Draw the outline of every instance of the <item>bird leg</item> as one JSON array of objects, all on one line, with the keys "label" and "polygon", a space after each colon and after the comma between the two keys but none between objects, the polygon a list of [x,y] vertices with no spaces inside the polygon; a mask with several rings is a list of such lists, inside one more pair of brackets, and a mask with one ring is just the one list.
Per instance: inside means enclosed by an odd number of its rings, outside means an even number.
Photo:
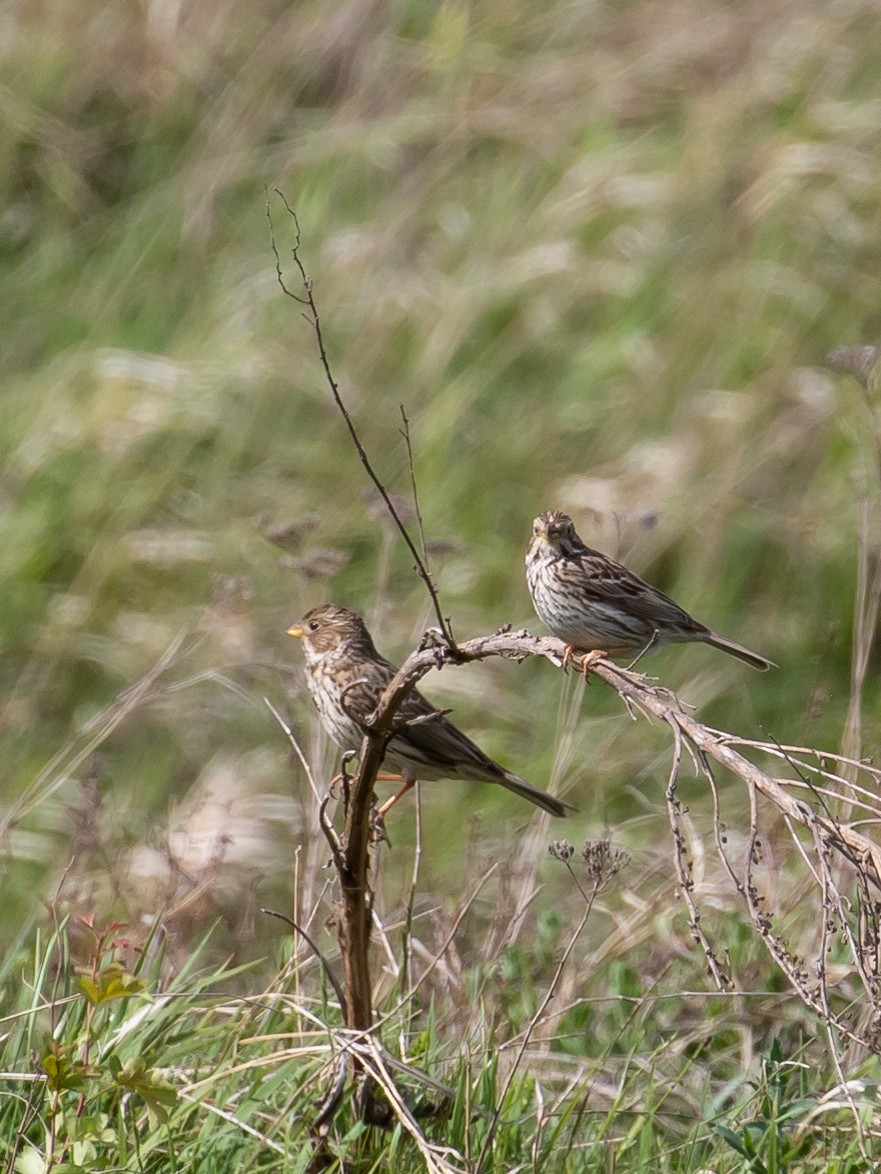
[{"label": "bird leg", "polygon": [[374,843],[387,843],[391,848],[391,843],[385,827],[385,815],[403,796],[415,786],[415,780],[406,778],[401,775],[377,775],[378,779],[399,781],[404,778],[404,784],[400,789],[373,812],[371,822],[372,839]]},{"label": "bird leg", "polygon": [[[406,794],[414,787],[416,780],[412,779],[404,778],[404,785],[378,808],[377,813],[378,818],[382,820],[391,808]],[[377,776],[378,778],[393,779],[400,779],[404,776],[396,775],[389,776]]]},{"label": "bird leg", "polygon": [[[402,774],[388,773],[379,773],[376,777],[377,781],[383,781],[400,782],[403,778]],[[348,778],[342,771],[333,777],[329,785],[329,789],[332,793],[335,787]]]}]

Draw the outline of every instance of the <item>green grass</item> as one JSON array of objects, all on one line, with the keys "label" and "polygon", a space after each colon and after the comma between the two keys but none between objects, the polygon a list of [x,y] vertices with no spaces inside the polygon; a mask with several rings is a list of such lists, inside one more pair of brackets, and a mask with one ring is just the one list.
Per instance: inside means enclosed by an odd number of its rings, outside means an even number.
[{"label": "green grass", "polygon": [[[726,1031],[734,999],[710,994],[693,1015],[700,968],[684,953],[668,954],[665,979],[678,994],[660,994],[643,975],[625,974],[622,965],[581,972],[577,1005],[559,1016],[562,989],[539,1020],[529,985],[512,983],[511,965],[534,977],[572,932],[568,927],[509,949],[479,996],[460,1003],[450,1022],[449,972],[403,999],[389,992],[381,1006],[375,1060],[381,1090],[389,1079],[412,1116],[387,1132],[358,1124],[350,1095],[321,1134],[309,1128],[330,1085],[341,1045],[339,1010],[323,991],[307,951],[287,955],[271,979],[244,996],[249,971],[208,965],[209,937],[193,942],[189,958],[171,983],[161,979],[167,960],[157,935],[140,956],[113,929],[69,922],[35,943],[26,986],[4,1021],[3,1061],[6,1092],[0,1103],[2,1157],[17,1170],[220,1170],[232,1163],[258,1169],[308,1169],[308,1155],[325,1154],[328,1169],[373,1170],[393,1162],[403,1170],[620,1169],[759,1171],[863,1169],[844,1099],[825,1097],[816,1080],[825,1049],[791,995],[768,993],[734,997],[747,1018]],[[878,1066],[866,1060],[852,1069],[854,1101],[871,1114]],[[777,1017],[766,1044],[747,1066],[745,1024],[759,1025],[763,1007]]]},{"label": "green grass", "polygon": [[[881,17],[863,4],[651,4],[352,4],[132,6],[13,2],[0,51],[0,287],[4,363],[0,418],[0,718],[4,763],[2,952],[7,1085],[0,1134],[27,1174],[50,1152],[73,1169],[306,1169],[305,1126],[327,1081],[322,1050],[337,1020],[306,953],[282,973],[278,929],[257,911],[267,904],[305,920],[333,955],[332,904],[312,793],[263,697],[289,715],[321,786],[336,766],[314,722],[286,626],[327,598],[363,610],[388,656],[403,657],[431,619],[426,593],[370,491],[326,390],[310,329],[276,284],[263,189],[278,185],[297,210],[333,369],[384,483],[409,499],[399,404],[408,411],[423,516],[445,612],[461,637],[533,620],[521,557],[536,512],[567,508],[587,540],[625,559],[716,629],[775,659],[781,669],[762,678],[706,648],[664,650],[645,664],[711,724],[749,737],[838,749],[849,705],[861,500],[868,504],[870,558],[878,531],[877,421],[853,382],[821,367],[830,347],[874,341],[879,331],[877,45]],[[388,929],[377,996],[391,1015],[383,1043],[457,1090],[447,1116],[421,1123],[429,1139],[476,1163],[516,1044],[542,998],[580,911],[578,893],[544,852],[550,837],[612,838],[635,862],[590,918],[536,1041],[516,1071],[483,1170],[860,1170],[851,1119],[833,1094],[843,1077],[867,1082],[858,1107],[872,1123],[873,1053],[842,1042],[839,1073],[816,1024],[787,992],[712,857],[705,783],[683,778],[679,791],[693,812],[705,929],[730,959],[742,998],[713,993],[678,903],[663,798],[670,758],[666,731],[631,721],[609,689],[565,683],[547,664],[487,664],[445,672],[425,687],[491,753],[533,781],[563,790],[581,814],[548,833],[502,793],[450,783],[424,789],[413,965],[420,970],[453,935],[420,1000],[402,1009],[394,992],[417,835],[412,807],[397,817],[377,875],[377,909]],[[89,950],[51,927],[124,922],[151,992],[88,1011],[72,982]],[[763,882],[793,945],[812,958],[818,919],[786,831],[768,819]],[[357,1170],[425,1167],[412,1138],[361,1131],[348,1105],[328,1136],[331,1152]],[[52,1032],[71,1063],[95,1064],[78,1089],[35,1084]],[[176,1091],[166,1120],[124,1079],[139,1059]],[[878,758],[876,651],[865,682],[861,756]],[[858,989],[839,956],[832,998],[858,1018]],[[286,277],[293,226],[270,200]],[[745,826],[742,797],[722,785],[732,829]],[[124,1038],[113,1034],[145,1005],[150,1013]],[[179,654],[146,680],[181,632]]]}]

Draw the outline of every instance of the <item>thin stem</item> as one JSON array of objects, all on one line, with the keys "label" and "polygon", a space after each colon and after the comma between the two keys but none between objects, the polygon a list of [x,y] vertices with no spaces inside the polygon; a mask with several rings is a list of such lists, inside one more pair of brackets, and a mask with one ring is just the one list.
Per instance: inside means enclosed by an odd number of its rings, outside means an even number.
[{"label": "thin stem", "polygon": [[350,414],[342,398],[337,381],[334,377],[325,345],[320,317],[314,295],[313,283],[306,270],[300,255],[301,239],[300,225],[296,213],[280,190],[275,188],[276,193],[294,224],[294,242],[291,253],[305,292],[303,297],[294,293],[285,284],[274,234],[267,193],[267,217],[270,225],[271,245],[276,261],[277,280],[283,292],[308,310],[304,316],[314,332],[321,366],[335,403],[342,417],[361,463],[381,497],[392,519],[414,560],[416,570],[428,590],[439,627],[451,649],[455,650],[456,646],[448,620],[443,616],[438,595],[425,561],[410,536],[385,486],[373,467]]}]

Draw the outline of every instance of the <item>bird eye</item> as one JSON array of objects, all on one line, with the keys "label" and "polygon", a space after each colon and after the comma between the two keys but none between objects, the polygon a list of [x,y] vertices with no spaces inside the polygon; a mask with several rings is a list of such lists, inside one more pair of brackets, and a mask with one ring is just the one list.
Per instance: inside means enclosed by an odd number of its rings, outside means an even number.
[{"label": "bird eye", "polygon": [[320,625],[319,625],[318,621],[314,620],[309,623],[309,627],[310,631],[317,631]]}]

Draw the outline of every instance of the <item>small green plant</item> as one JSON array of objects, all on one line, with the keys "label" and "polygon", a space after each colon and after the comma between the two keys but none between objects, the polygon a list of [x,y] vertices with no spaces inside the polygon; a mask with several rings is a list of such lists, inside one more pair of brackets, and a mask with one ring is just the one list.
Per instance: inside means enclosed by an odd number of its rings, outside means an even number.
[{"label": "small green plant", "polygon": [[74,924],[87,941],[88,961],[70,974],[69,995],[52,1003],[54,1026],[46,1039],[38,1059],[47,1096],[43,1118],[45,1145],[43,1152],[25,1139],[16,1160],[16,1170],[23,1174],[38,1170],[99,1170],[115,1161],[117,1132],[112,1119],[120,1101],[137,1096],[159,1120],[165,1120],[177,1097],[173,1087],[140,1056],[120,1056],[116,1049],[121,1008],[125,1013],[129,1000],[148,997],[146,980],[130,972],[116,956],[119,950],[132,951],[132,943],[118,936],[124,924],[115,922],[97,930],[93,917],[77,917]]},{"label": "small green plant", "polygon": [[814,1141],[812,1133],[801,1128],[806,1117],[816,1107],[816,1098],[803,1095],[807,1065],[800,1061],[784,1060],[780,1040],[774,1039],[766,1058],[762,1059],[760,1077],[750,1085],[755,1091],[750,1104],[752,1114],[729,1125],[716,1124],[716,1131],[744,1160],[743,1170],[752,1174],[786,1174],[813,1149]]}]

